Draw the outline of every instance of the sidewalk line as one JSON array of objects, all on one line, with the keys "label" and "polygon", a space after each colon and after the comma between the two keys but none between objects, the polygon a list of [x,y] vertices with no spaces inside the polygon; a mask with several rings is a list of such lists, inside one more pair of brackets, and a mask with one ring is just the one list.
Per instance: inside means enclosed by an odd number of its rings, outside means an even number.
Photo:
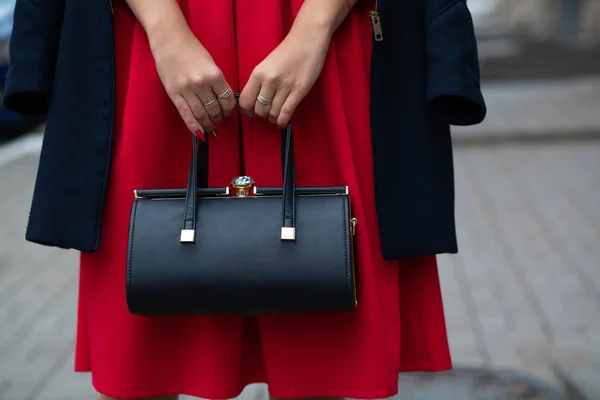
[{"label": "sidewalk line", "polygon": [[26,155],[37,153],[39,153],[41,149],[43,137],[43,133],[32,133],[23,136],[17,139],[15,139],[1,146],[0,147],[0,168]]}]

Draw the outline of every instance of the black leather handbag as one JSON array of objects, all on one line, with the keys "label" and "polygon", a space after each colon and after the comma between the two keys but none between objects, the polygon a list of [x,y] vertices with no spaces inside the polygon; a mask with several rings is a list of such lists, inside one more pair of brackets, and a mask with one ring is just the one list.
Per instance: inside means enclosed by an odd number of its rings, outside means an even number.
[{"label": "black leather handbag", "polygon": [[198,188],[199,140],[193,136],[193,149],[187,189],[159,190],[137,190],[131,211],[126,274],[126,297],[129,310],[133,314],[151,316],[295,314],[349,311],[357,307],[357,300],[353,242],[356,220],[352,218],[347,187],[296,187],[291,124],[283,130],[282,145],[283,188],[263,188],[255,186],[251,177],[236,177],[228,188]]}]

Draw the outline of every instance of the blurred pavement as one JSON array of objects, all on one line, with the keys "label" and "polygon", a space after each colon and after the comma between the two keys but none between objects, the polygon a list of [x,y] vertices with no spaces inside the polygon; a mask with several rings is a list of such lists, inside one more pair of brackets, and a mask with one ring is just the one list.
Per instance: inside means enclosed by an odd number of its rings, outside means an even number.
[{"label": "blurred pavement", "polygon": [[456,143],[500,141],[504,142],[512,140],[525,141],[533,140],[566,139],[583,136],[600,136],[600,75],[557,80],[527,81],[496,81],[482,84],[482,89],[488,108],[488,115],[482,124],[468,127],[453,127],[453,136]]},{"label": "blurred pavement", "polygon": [[[589,365],[600,355],[600,144],[600,77],[573,81],[525,85],[513,83],[495,84],[485,87],[490,110],[489,119],[479,127],[455,128],[457,213],[460,255],[439,257],[440,269],[450,341],[456,366],[513,369],[558,385],[558,380],[550,367],[554,363],[577,367]],[[87,375],[72,373],[77,291],[77,253],[34,245],[23,240],[36,168],[38,140],[35,136],[0,148],[0,360],[0,400],[91,400],[96,398]],[[401,394],[397,399],[497,399],[501,397],[477,397],[471,393],[430,396],[412,391],[411,376],[400,381]],[[244,400],[266,397],[264,386],[251,386],[244,395]]]}]

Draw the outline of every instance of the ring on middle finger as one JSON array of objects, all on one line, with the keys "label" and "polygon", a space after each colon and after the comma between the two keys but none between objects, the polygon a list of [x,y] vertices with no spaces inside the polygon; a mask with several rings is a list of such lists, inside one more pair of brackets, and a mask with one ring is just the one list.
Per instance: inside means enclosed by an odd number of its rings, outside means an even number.
[{"label": "ring on middle finger", "polygon": [[256,99],[260,104],[267,106],[272,104],[273,99],[267,98],[259,94]]},{"label": "ring on middle finger", "polygon": [[214,96],[211,96],[207,98],[201,101],[204,106],[207,106],[212,104],[218,99]]},{"label": "ring on middle finger", "polygon": [[217,95],[217,97],[221,99],[225,99],[231,96],[232,94],[233,93],[231,88],[229,88],[224,92],[222,93]]}]

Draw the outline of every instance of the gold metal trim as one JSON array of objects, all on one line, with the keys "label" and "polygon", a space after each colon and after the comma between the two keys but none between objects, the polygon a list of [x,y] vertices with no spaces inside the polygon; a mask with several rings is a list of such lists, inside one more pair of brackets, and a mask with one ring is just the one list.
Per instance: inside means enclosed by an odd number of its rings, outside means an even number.
[{"label": "gold metal trim", "polygon": [[181,231],[180,240],[181,243],[194,243],[195,241],[195,230],[187,230],[185,229]]},{"label": "gold metal trim", "polygon": [[134,190],[134,197],[136,200],[141,198],[139,196],[137,190]]},{"label": "gold metal trim", "polygon": [[254,186],[255,182],[251,177],[247,176],[241,176],[233,179],[231,185],[235,189],[237,197],[246,197],[250,196],[251,191]]},{"label": "gold metal trim", "polygon": [[356,274],[355,249],[353,244],[352,246],[351,263],[351,271],[353,282],[354,307],[355,306],[357,308],[358,304],[357,283]]},{"label": "gold metal trim", "polygon": [[224,196],[229,196],[230,194],[230,189],[231,188],[228,187],[224,188],[224,192],[222,193],[217,194],[217,196],[221,197]]},{"label": "gold metal trim", "polygon": [[[354,306],[357,307],[358,305],[357,282],[356,277],[356,272],[355,249],[355,241],[352,239],[350,245],[351,249],[351,271],[353,282]],[[350,223],[351,221],[351,236],[354,237],[356,233],[357,218],[351,218]]]},{"label": "gold metal trim", "polygon": [[282,227],[281,230],[281,240],[290,241],[295,241],[296,239],[296,228],[288,227]]},{"label": "gold metal trim", "polygon": [[235,187],[236,191],[236,197],[248,197],[250,194],[250,188],[246,187]]}]

